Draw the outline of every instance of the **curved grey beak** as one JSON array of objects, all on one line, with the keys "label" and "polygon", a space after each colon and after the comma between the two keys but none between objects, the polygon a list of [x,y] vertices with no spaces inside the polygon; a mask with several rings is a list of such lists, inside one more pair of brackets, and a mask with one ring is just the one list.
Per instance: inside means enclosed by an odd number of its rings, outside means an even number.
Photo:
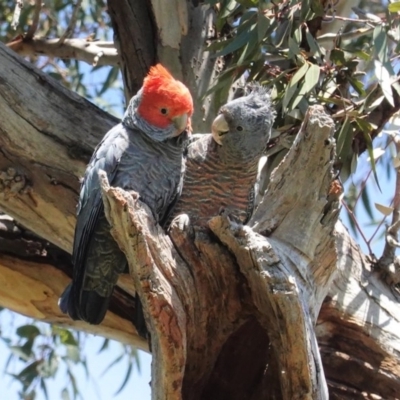
[{"label": "curved grey beak", "polygon": [[224,115],[223,114],[219,114],[213,121],[211,130],[212,130],[213,139],[220,145],[222,145],[222,136],[229,132],[229,127]]}]

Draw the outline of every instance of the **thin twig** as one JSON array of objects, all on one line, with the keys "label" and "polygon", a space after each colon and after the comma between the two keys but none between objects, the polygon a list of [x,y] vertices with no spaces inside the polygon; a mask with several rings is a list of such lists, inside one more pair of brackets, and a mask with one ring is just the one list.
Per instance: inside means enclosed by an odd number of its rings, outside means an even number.
[{"label": "thin twig", "polygon": [[[341,40],[346,40],[353,39],[366,35],[370,33],[374,30],[374,27],[370,27],[366,28],[360,28],[340,35]],[[322,45],[331,43],[337,37],[337,33],[328,33],[318,37],[316,40],[317,40],[318,44]]]},{"label": "thin twig", "polygon": [[80,8],[82,1],[83,0],[77,0],[77,2],[74,7],[72,15],[67,28],[62,36],[60,37],[59,42],[60,45],[64,43],[65,39],[69,38],[72,34],[75,28],[78,16],[78,12]]},{"label": "thin twig", "polygon": [[376,25],[376,21],[373,21],[369,19],[350,18],[346,17],[338,16],[335,16],[335,19],[343,21],[348,22],[365,23],[363,24],[370,23],[375,23]]},{"label": "thin twig", "polygon": [[361,235],[368,248],[369,253],[372,255],[373,253],[372,249],[361,228],[353,212],[348,206],[346,202],[342,199],[342,201],[341,201],[343,205],[346,209],[347,210],[350,217],[354,223],[357,229]]},{"label": "thin twig", "polygon": [[39,19],[42,6],[42,0],[35,0],[34,14],[33,16],[32,23],[28,29],[28,30],[25,36],[25,39],[30,40],[34,35],[37,29],[39,23]]},{"label": "thin twig", "polygon": [[17,0],[16,3],[15,9],[13,15],[12,21],[11,23],[11,27],[15,30],[17,29],[19,22],[21,11],[23,7],[23,1],[21,0]]}]

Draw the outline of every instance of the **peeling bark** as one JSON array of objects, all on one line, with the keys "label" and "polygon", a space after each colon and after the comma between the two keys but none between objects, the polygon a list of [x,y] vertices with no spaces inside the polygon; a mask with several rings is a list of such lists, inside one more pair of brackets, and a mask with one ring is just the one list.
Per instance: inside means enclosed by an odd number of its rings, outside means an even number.
[{"label": "peeling bark", "polygon": [[332,399],[362,399],[369,398],[396,399],[400,398],[400,308],[396,296],[390,291],[390,286],[380,279],[379,271],[375,272],[368,261],[342,224],[338,222],[336,226],[337,250],[339,255],[337,267],[338,273],[322,306],[316,328],[316,332],[320,346],[322,358]]},{"label": "peeling bark", "polygon": [[[31,65],[0,43],[0,180],[0,208],[37,234],[69,252],[72,248],[73,232],[75,224],[75,213],[79,188],[79,179],[84,173],[86,165],[95,147],[107,131],[117,123],[116,119],[66,88]],[[17,185],[22,181],[25,185]]]},{"label": "peeling bark", "polygon": [[[271,345],[273,363],[278,366],[280,386],[280,399],[328,399],[328,393],[314,329],[314,325],[323,297],[336,271],[335,264],[331,264],[322,273],[313,261],[317,257],[320,243],[329,235],[333,244],[334,225],[337,218],[337,200],[328,202],[330,187],[334,179],[332,169],[334,158],[332,135],[333,123],[319,106],[310,110],[293,146],[272,177],[269,187],[252,220],[257,222],[253,228],[269,234],[269,238],[256,233],[250,228],[230,223],[226,217],[215,217],[210,222],[211,230],[227,248],[220,244],[206,231],[193,227],[193,234],[172,229],[171,237],[176,247],[155,223],[148,209],[139,202],[137,196],[109,186],[105,174],[101,176],[106,213],[112,227],[112,233],[129,259],[130,271],[142,301],[147,321],[151,332],[154,361],[152,379],[153,398],[178,399],[202,399],[207,390],[208,382],[224,345],[247,323],[255,318],[265,333],[261,338],[264,349]],[[261,392],[269,365],[264,363],[264,376],[259,376],[249,393],[250,398]],[[294,176],[299,172],[310,179],[306,189]],[[281,202],[265,206],[272,198],[276,198],[278,190]],[[302,219],[311,201],[315,209]],[[274,215],[274,220],[264,220],[266,213]],[[295,235],[301,229],[303,236]]]}]

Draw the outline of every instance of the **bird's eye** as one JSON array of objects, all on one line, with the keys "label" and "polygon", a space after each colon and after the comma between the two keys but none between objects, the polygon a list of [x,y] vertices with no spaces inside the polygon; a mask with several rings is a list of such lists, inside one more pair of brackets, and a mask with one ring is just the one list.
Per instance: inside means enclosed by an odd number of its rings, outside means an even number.
[{"label": "bird's eye", "polygon": [[243,127],[241,126],[237,126],[237,131],[243,131]]},{"label": "bird's eye", "polygon": [[168,112],[167,108],[161,108],[161,110],[160,110],[163,115],[166,115]]}]

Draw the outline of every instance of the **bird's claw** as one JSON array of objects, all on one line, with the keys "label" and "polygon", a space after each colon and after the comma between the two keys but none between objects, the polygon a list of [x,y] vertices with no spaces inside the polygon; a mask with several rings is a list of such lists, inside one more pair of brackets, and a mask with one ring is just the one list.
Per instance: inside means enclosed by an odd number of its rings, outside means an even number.
[{"label": "bird's claw", "polygon": [[242,225],[243,224],[239,217],[236,215],[235,214],[233,210],[232,210],[228,207],[221,207],[219,210],[219,215],[227,218],[232,222]]},{"label": "bird's claw", "polygon": [[180,214],[174,218],[170,225],[169,230],[173,229],[177,229],[180,231],[188,231],[190,226],[190,219],[188,215],[186,214]]}]

